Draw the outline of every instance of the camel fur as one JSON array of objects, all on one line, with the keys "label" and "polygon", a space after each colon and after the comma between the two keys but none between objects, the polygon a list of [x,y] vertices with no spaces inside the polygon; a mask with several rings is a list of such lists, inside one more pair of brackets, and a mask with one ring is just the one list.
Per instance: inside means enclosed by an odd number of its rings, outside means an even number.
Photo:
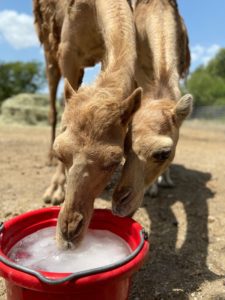
[{"label": "camel fur", "polygon": [[141,204],[145,191],[156,179],[161,174],[168,168],[174,157],[179,135],[179,130],[182,123],[192,110],[192,96],[188,94],[181,97],[179,85],[179,80],[187,74],[190,63],[190,56],[187,32],[182,18],[179,13],[176,0],[138,0],[134,8],[134,17],[137,34],[137,53],[138,57],[135,76],[138,84],[143,88],[143,98],[141,107],[135,115],[132,122],[129,133],[126,139],[126,160],[120,180],[114,191],[113,200],[113,211],[116,215],[123,216],[132,215]]},{"label": "camel fur", "polygon": [[[123,0],[74,0],[68,1],[38,0],[38,9],[43,17],[40,21],[37,16],[35,21],[39,23],[39,36],[46,50],[49,46],[49,53],[53,53],[50,49],[54,48],[60,73],[66,78],[64,91],[65,109],[62,117],[61,132],[54,141],[53,149],[54,153],[61,162],[48,192],[55,192],[66,180],[61,178],[65,167],[67,178],[67,183],[64,203],[59,215],[57,226],[57,241],[60,248],[69,248],[77,245],[84,235],[87,229],[92,215],[94,199],[102,192],[115,169],[120,164],[124,150],[124,142],[127,131],[128,124],[140,105],[142,91],[138,87],[135,91],[134,77],[136,58],[136,51],[135,30],[131,10],[127,2]],[[81,75],[85,67],[91,66],[102,61],[102,70],[96,81],[92,85],[78,88],[81,81]],[[44,22],[44,17],[53,6],[50,22]],[[59,35],[55,29],[62,27]],[[45,42],[46,34],[49,42]]]}]

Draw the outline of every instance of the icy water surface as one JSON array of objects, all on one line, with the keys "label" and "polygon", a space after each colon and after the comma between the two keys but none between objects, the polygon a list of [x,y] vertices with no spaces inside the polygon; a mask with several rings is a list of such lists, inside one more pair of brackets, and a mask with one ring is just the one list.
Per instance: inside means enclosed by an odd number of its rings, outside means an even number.
[{"label": "icy water surface", "polygon": [[27,236],[14,245],[8,254],[9,258],[16,262],[17,264],[37,270],[42,270],[50,272],[57,272],[64,273],[77,272],[104,266],[117,262],[129,255],[131,251],[128,244],[121,238],[109,231],[105,230],[97,230],[89,229],[86,235],[77,249],[63,251],[57,249],[55,241],[55,233],[56,227],[49,227],[40,230],[32,234]]}]

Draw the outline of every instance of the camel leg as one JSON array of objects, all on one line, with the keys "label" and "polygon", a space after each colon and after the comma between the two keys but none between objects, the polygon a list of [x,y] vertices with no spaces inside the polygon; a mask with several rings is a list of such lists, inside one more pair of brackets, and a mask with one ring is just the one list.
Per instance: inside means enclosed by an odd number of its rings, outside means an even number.
[{"label": "camel leg", "polygon": [[172,180],[170,176],[170,168],[168,168],[162,175],[158,177],[156,181],[146,190],[146,194],[148,194],[152,197],[156,197],[158,194],[159,189],[158,186],[165,187],[173,187],[175,186],[173,181]]},{"label": "camel leg", "polygon": [[56,102],[57,90],[60,78],[61,78],[60,70],[58,64],[56,60],[52,59],[49,53],[45,51],[46,67],[46,74],[48,81],[49,90],[50,98],[49,122],[51,126],[51,138],[49,154],[49,164],[52,165],[54,156],[53,157],[52,149],[53,143],[55,139],[57,120],[57,115]]},{"label": "camel leg", "polygon": [[158,179],[158,185],[164,187],[173,187],[175,186],[171,178],[170,173],[170,168],[168,168]]},{"label": "camel leg", "polygon": [[158,189],[157,180],[146,190],[145,194],[147,194],[152,197],[157,197],[158,193]]},{"label": "camel leg", "polygon": [[47,189],[44,194],[43,199],[45,203],[51,203],[52,201],[52,204],[57,205],[63,202],[65,194],[64,187],[66,179],[65,174],[65,168],[63,163],[62,162],[58,162],[58,163],[55,174],[53,176],[50,185]]}]

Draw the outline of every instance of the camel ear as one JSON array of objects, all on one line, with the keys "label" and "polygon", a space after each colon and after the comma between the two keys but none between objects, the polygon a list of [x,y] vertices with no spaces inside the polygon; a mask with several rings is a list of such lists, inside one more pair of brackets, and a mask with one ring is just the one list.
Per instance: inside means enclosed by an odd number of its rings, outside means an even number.
[{"label": "camel ear", "polygon": [[72,87],[66,77],[64,80],[64,94],[65,102],[68,103],[68,102],[75,92],[75,91]]},{"label": "camel ear", "polygon": [[174,112],[178,122],[179,123],[181,124],[184,120],[185,119],[191,114],[193,105],[193,99],[192,95],[188,94],[186,94],[178,101],[175,107]]},{"label": "camel ear", "polygon": [[133,93],[127,98],[121,102],[121,107],[120,105],[121,111],[121,120],[123,125],[125,125],[130,121],[134,114],[139,108],[141,104],[142,92],[142,88],[138,87],[140,88],[135,89]]}]

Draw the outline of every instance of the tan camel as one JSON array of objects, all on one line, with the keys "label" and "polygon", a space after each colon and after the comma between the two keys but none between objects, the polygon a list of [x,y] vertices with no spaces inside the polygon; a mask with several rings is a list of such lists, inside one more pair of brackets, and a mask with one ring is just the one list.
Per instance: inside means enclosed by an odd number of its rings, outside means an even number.
[{"label": "tan camel", "polygon": [[[42,13],[46,12],[51,5],[63,12],[64,17],[58,52],[58,59],[61,73],[69,80],[65,80],[65,108],[62,119],[61,132],[55,140],[53,147],[55,154],[62,162],[59,166],[48,192],[54,192],[60,187],[62,191],[65,178],[63,174],[64,165],[67,173],[67,180],[65,200],[59,216],[57,227],[57,240],[60,247],[64,248],[73,247],[81,240],[88,226],[92,215],[94,199],[105,187],[117,165],[119,165],[123,156],[124,142],[129,121],[140,105],[141,97],[141,88],[134,90],[134,76],[136,57],[135,32],[132,13],[126,0],[71,0],[67,8],[64,1],[52,1],[40,0],[38,5],[43,5]],[[80,78],[81,71],[84,67],[93,65],[101,60],[104,68],[95,83],[88,87],[82,87],[76,92]],[[48,30],[54,35],[54,26]],[[48,1],[50,6],[45,7]]]},{"label": "tan camel", "polygon": [[186,30],[183,20],[179,14],[176,1],[168,0],[150,0],[152,1],[138,0],[134,10],[134,16],[137,34],[137,48],[138,58],[136,72],[136,79],[138,83],[143,89],[143,98],[141,107],[134,117],[132,123],[125,145],[126,160],[120,180],[114,192],[112,206],[114,213],[121,216],[132,215],[141,204],[144,195],[145,189],[151,185],[159,175],[167,169],[174,157],[179,135],[179,129],[183,121],[190,113],[192,109],[192,96],[188,94],[181,98],[179,86],[179,80],[187,73],[190,62],[190,55],[188,45],[188,39]]}]

